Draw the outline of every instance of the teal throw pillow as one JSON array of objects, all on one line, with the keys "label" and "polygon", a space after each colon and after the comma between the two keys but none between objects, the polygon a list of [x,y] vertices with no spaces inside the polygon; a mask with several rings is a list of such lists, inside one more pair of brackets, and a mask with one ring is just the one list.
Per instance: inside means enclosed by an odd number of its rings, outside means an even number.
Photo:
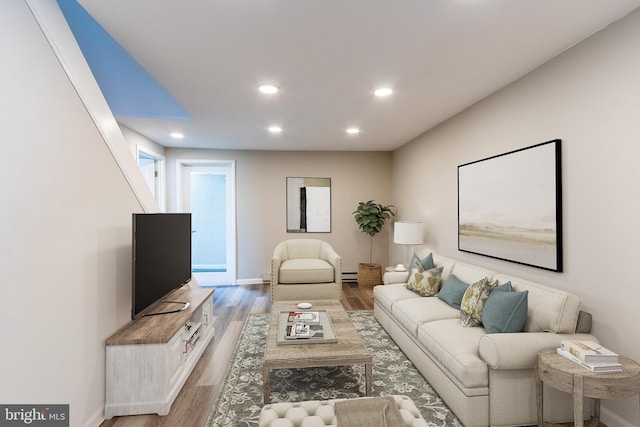
[{"label": "teal throw pillow", "polygon": [[513,290],[512,285],[510,281],[505,282],[505,283],[494,288],[492,292],[495,291],[511,292]]},{"label": "teal throw pillow", "polygon": [[440,281],[443,269],[443,267],[435,267],[426,271],[421,268],[414,268],[414,269],[409,278],[406,288],[421,295],[426,297],[435,296],[438,292],[440,288]]},{"label": "teal throw pillow", "polygon": [[491,292],[485,304],[482,314],[482,323],[487,333],[509,333],[522,332],[526,324],[528,311],[528,291],[516,292],[512,292],[496,289]]},{"label": "teal throw pillow", "polygon": [[422,268],[425,271],[429,270],[435,267],[433,260],[433,256],[431,252],[421,260],[414,252],[411,259],[409,266],[409,278],[412,271],[415,267],[417,262]]},{"label": "teal throw pillow", "polygon": [[486,277],[468,287],[463,296],[461,303],[460,313],[461,325],[467,327],[471,327],[480,326],[482,323],[482,311],[491,291],[499,284],[496,280],[492,282]]},{"label": "teal throw pillow", "polygon": [[454,275],[452,273],[447,280],[442,286],[441,290],[438,294],[438,297],[452,307],[459,310],[462,299],[465,292],[469,286],[469,284],[463,282]]}]

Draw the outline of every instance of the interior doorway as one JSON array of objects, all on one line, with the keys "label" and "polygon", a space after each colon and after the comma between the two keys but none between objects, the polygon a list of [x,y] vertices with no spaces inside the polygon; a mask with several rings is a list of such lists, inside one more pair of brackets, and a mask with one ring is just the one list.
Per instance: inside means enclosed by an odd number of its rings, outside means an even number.
[{"label": "interior doorway", "polygon": [[138,166],[144,177],[153,195],[157,202],[161,212],[166,212],[166,207],[165,202],[166,198],[165,183],[165,157],[162,155],[138,145],[136,148],[137,154],[137,160]]},{"label": "interior doorway", "polygon": [[235,161],[178,160],[177,174],[178,178],[178,212],[192,212],[192,273],[201,286],[227,285],[236,284],[235,195]]}]

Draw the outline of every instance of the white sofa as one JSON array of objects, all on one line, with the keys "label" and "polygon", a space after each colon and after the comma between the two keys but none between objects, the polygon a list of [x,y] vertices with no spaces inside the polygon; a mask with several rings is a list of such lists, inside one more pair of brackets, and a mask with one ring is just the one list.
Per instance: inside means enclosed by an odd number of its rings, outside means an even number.
[{"label": "white sofa", "polygon": [[334,299],[341,300],[342,294],[342,257],[327,242],[317,239],[290,239],[281,242],[275,247],[271,262],[271,301],[302,301],[324,299]]},{"label": "white sofa", "polygon": [[[537,424],[535,369],[537,353],[543,350],[558,348],[562,339],[576,339],[598,341],[590,332],[592,316],[581,311],[581,299],[571,293],[509,276],[433,254],[434,266],[443,268],[441,280],[443,284],[452,276],[465,283],[472,284],[486,277],[501,284],[510,281],[514,291],[528,291],[528,309],[523,332],[509,333],[487,333],[483,326],[465,327],[461,325],[459,309],[452,307],[437,296],[423,297],[405,287],[409,273],[389,272],[385,274],[384,285],[374,287],[374,314],[378,321],[466,427],[499,426],[521,426]],[[548,422],[564,422],[573,421],[572,399],[570,394],[544,387],[544,419]],[[592,404],[589,399],[584,406],[585,420],[591,416]]]}]

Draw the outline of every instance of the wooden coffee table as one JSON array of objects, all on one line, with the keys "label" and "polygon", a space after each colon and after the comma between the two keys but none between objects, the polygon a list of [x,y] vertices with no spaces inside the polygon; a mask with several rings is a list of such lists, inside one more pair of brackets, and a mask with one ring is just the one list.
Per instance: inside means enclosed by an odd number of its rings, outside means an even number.
[{"label": "wooden coffee table", "polygon": [[280,311],[300,311],[296,306],[296,302],[275,302],[272,306],[271,318],[264,357],[263,367],[264,403],[270,403],[270,382],[269,375],[271,369],[321,367],[361,364],[365,364],[365,390],[366,396],[371,396],[372,390],[372,355],[366,347],[339,300],[315,300],[311,310],[326,310],[331,320],[338,342],[334,343],[309,343],[290,345],[278,345],[276,341],[278,319]]}]

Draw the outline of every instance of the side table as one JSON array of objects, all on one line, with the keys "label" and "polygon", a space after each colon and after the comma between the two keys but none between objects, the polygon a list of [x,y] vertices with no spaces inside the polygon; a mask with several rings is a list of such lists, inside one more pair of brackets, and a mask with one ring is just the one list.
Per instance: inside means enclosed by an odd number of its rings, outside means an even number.
[{"label": "side table", "polygon": [[624,370],[617,372],[593,372],[561,356],[554,350],[539,352],[537,359],[536,375],[537,409],[538,426],[549,426],[543,420],[543,383],[556,389],[573,394],[574,427],[583,427],[583,397],[595,398],[594,407],[595,426],[599,425],[600,411],[600,399],[610,399],[640,396],[640,365],[634,361],[619,355],[619,360]]}]

